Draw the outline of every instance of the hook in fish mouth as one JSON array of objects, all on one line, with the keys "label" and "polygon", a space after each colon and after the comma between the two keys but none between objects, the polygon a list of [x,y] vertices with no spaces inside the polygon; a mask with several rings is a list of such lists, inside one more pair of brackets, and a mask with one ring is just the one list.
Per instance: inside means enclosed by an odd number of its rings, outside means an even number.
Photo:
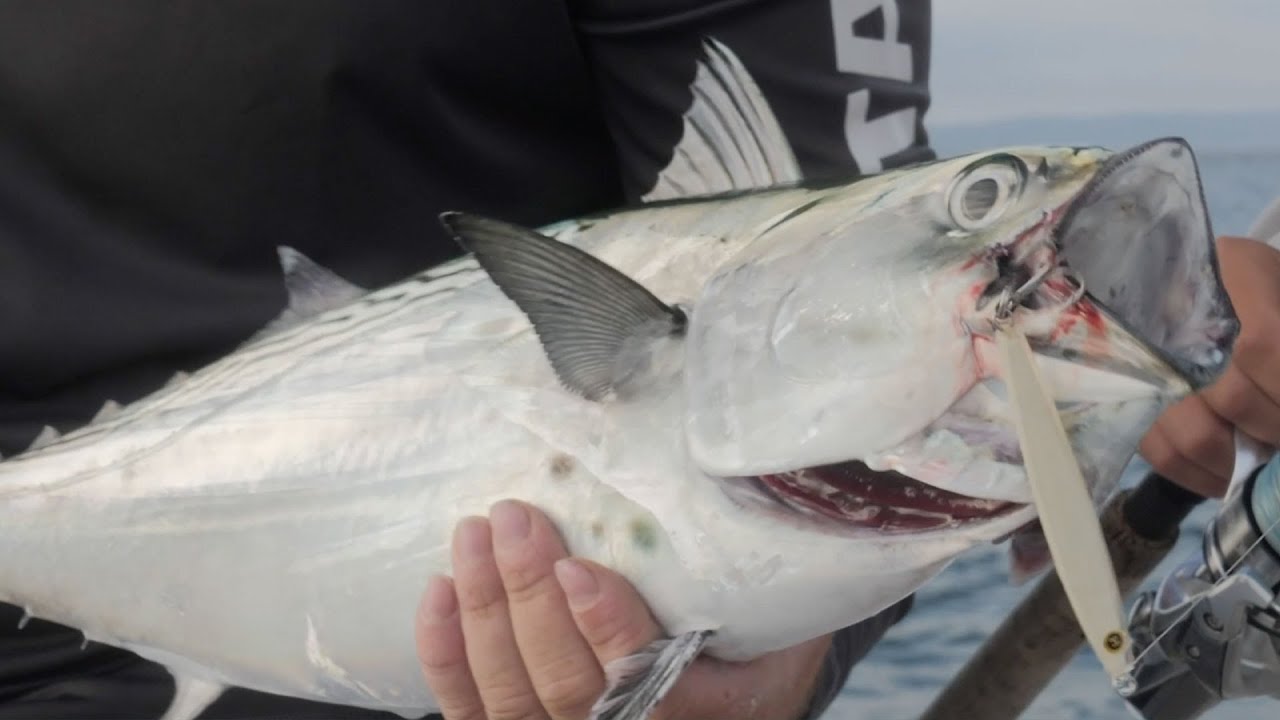
[{"label": "hook in fish mouth", "polygon": [[[1057,296],[1053,300],[1053,304],[1060,306],[1071,305],[1082,297],[1085,291],[1083,282],[1063,261],[1054,238],[1059,222],[1075,199],[1074,198],[1051,210],[1042,211],[1039,218],[1024,229],[1010,243],[994,248],[996,275],[975,301],[974,309],[979,312],[992,305],[992,322],[996,325],[1007,324],[1020,306],[1032,310],[1040,309],[1044,303],[1039,295],[1046,281],[1052,277],[1060,280]],[[1067,292],[1062,293],[1062,283],[1066,283]]]},{"label": "hook in fish mouth", "polygon": [[[1060,205],[1046,211],[1010,242],[994,249],[997,274],[975,302],[975,310],[986,311],[983,334],[1010,322],[1021,309],[1036,310],[1078,306],[1118,327],[1195,390],[1213,382],[1226,366],[1239,325],[1219,274],[1212,231],[1195,158],[1185,140],[1164,137],[1106,157],[1086,184]],[[1033,347],[1050,353],[1054,350],[1030,336]]]}]

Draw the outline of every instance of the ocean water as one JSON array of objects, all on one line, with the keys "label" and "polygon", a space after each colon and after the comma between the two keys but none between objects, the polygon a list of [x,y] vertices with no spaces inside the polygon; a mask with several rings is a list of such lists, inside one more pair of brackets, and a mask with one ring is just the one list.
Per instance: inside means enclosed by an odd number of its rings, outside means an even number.
[{"label": "ocean water", "polygon": [[[915,608],[853,672],[843,693],[823,720],[909,720],[918,716],[1036,581],[1014,588],[1007,575],[1007,545],[982,547],[963,556],[918,593]],[[1259,212],[1280,194],[1280,149],[1264,152],[1198,153],[1215,233],[1243,235]],[[1022,717],[1031,720],[1119,720],[1133,717],[1112,690],[1098,663],[1087,650],[1082,650]],[[1152,587],[1168,570],[1201,546],[1201,529],[1216,510],[1216,502],[1200,507],[1186,522],[1178,545],[1143,588]],[[1249,720],[1280,716],[1280,701],[1250,700],[1221,704],[1204,718],[1208,720]]]}]

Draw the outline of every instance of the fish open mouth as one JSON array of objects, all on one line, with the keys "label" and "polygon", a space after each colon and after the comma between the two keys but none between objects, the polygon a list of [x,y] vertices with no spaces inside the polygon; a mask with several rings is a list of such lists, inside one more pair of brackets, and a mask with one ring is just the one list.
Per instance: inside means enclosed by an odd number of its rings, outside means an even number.
[{"label": "fish open mouth", "polygon": [[[1013,309],[1068,308],[1067,326],[1081,320],[1097,326],[1103,319],[1124,329],[1148,352],[1162,359],[1195,389],[1211,383],[1223,369],[1239,326],[1221,280],[1196,159],[1184,140],[1164,137],[1109,156],[1095,171],[1090,181],[1065,204],[1047,211],[1002,251],[1000,274],[979,299],[979,308],[994,299],[1006,314]],[[1065,328],[1039,336],[1031,332],[1029,339],[1036,351],[1059,356],[1062,348],[1052,348]]]},{"label": "fish open mouth", "polygon": [[1240,325],[1223,285],[1197,162],[1189,145],[1180,138],[1160,138],[1110,156],[1084,188],[1066,205],[1051,235],[1061,260],[1083,284],[1090,304],[1130,332],[1197,389],[1213,383],[1225,368]]},{"label": "fish open mouth", "polygon": [[847,462],[791,472],[763,475],[757,479],[759,489],[790,510],[816,518],[836,521],[847,527],[891,532],[896,531],[918,532],[953,527],[1006,515],[1024,506],[1020,503],[971,497],[932,486],[893,471],[874,471],[861,462]]},{"label": "fish open mouth", "polygon": [[[1086,474],[1097,499],[1109,491],[1131,455],[1147,416],[1131,414],[1132,428],[1098,418],[1119,412],[1117,402],[1135,399],[1155,408],[1157,394],[1174,395],[1212,382],[1224,368],[1239,325],[1220,279],[1198,168],[1185,141],[1163,138],[1108,157],[1096,170],[1093,178],[1065,204],[1047,212],[1012,243],[998,282],[977,300],[1011,302],[1025,312],[1029,340],[1049,372],[1063,372],[1056,400],[1083,436],[1080,442],[1094,451]],[[1027,498],[983,496],[982,482],[959,485],[954,472],[934,473],[927,483],[908,475],[853,460],[737,478],[725,485],[733,497],[772,514],[838,533],[917,534],[984,525],[1005,528],[1002,537],[1035,518]],[[992,422],[985,413],[969,414],[962,398],[922,433],[981,428]],[[976,433],[968,440],[992,451],[989,460],[1013,466],[1021,465],[1021,458],[1000,456],[991,439]],[[1035,326],[1036,317],[1050,320],[1049,325]],[[929,465],[929,458],[922,456],[916,466]]]}]

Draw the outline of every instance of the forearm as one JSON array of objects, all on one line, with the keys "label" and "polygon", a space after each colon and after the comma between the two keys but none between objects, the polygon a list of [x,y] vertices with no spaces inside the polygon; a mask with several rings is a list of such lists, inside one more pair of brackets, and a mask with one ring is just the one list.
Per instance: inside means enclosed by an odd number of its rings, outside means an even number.
[{"label": "forearm", "polygon": [[844,687],[854,666],[863,659],[880,640],[884,634],[907,614],[913,605],[914,595],[908,597],[878,614],[843,629],[834,634],[819,671],[815,676],[806,713],[800,716],[800,720],[816,720],[824,714]]}]

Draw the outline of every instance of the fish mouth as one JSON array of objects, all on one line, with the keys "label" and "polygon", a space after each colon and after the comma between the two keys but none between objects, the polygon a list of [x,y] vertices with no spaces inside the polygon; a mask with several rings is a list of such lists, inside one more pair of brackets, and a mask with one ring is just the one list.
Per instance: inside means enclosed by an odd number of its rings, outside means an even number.
[{"label": "fish mouth", "polygon": [[[1196,390],[1215,382],[1226,366],[1240,326],[1220,275],[1211,225],[1197,161],[1188,143],[1179,137],[1154,139],[1108,157],[1081,190],[1062,209],[1050,232],[1058,260],[1083,286],[1083,305],[1102,316],[1108,324],[1124,330]],[[1061,352],[1031,338],[1034,350],[1061,357]]]},{"label": "fish mouth", "polygon": [[817,521],[833,521],[848,529],[914,533],[960,527],[1009,515],[1026,506],[1020,503],[967,496],[930,485],[893,471],[875,471],[862,462],[853,461],[811,468],[792,472],[762,475],[756,478],[756,489],[792,512]]},{"label": "fish mouth", "polygon": [[[1222,281],[1198,166],[1190,146],[1181,138],[1160,138],[1099,159],[1080,160],[1093,166],[1089,180],[1063,204],[1045,212],[1007,245],[999,248],[997,277],[978,298],[976,309],[993,306],[991,321],[973,333],[990,344],[996,330],[1009,321],[1021,327],[1044,372],[1057,375],[1049,384],[1104,388],[1093,398],[1074,398],[1079,402],[1114,402],[1116,392],[1135,392],[1134,385],[1121,390],[1117,381],[1131,380],[1162,396],[1179,396],[1212,384],[1226,368],[1240,325]],[[1078,378],[1084,368],[1096,372],[1087,382]]]},{"label": "fish mouth", "polygon": [[726,495],[739,506],[774,520],[825,534],[843,536],[853,539],[888,536],[912,536],[929,537],[941,533],[969,530],[992,539],[1004,536],[1034,518],[1029,504],[965,495],[922,482],[898,472],[873,470],[860,461],[849,461],[791,471],[736,478],[720,478],[719,482]]}]

